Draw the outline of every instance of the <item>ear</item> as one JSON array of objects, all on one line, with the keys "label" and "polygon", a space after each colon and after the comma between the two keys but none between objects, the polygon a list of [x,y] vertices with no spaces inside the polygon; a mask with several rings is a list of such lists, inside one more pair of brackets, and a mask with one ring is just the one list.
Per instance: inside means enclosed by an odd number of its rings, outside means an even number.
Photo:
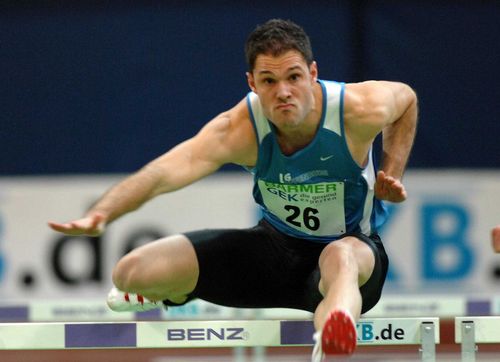
[{"label": "ear", "polygon": [[309,69],[311,77],[312,82],[314,83],[317,81],[318,77],[318,69],[316,61],[313,61],[310,66]]},{"label": "ear", "polygon": [[246,72],[247,82],[249,86],[249,87],[253,92],[257,93],[256,90],[255,84],[255,80],[252,73],[250,72]]}]

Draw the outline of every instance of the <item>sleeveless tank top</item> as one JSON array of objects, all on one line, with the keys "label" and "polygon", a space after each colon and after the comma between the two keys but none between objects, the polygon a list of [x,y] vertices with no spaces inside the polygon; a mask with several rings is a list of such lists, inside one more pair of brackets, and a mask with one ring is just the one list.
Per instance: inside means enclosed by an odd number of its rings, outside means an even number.
[{"label": "sleeveless tank top", "polygon": [[377,232],[377,228],[382,225],[388,215],[382,202],[374,197],[374,186],[376,175],[371,148],[366,167],[360,167],[353,159],[346,143],[343,120],[343,105],[344,83],[319,80],[323,94],[322,114],[318,130],[312,141],[304,148],[288,156],[282,153],[277,141],[273,125],[264,115],[258,96],[251,91],[247,96],[247,103],[258,141],[258,158],[255,167],[249,170],[254,174],[253,197],[263,212],[263,218],[280,231],[290,236],[323,242],[329,242],[339,238],[345,233],[359,232],[369,236]]}]

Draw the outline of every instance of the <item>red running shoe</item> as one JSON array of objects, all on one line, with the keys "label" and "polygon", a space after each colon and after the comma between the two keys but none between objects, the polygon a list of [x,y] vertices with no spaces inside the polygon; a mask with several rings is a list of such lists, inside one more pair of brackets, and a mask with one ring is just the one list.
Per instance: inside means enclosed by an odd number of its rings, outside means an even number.
[{"label": "red running shoe", "polygon": [[334,310],[330,315],[323,328],[321,335],[321,346],[324,353],[328,355],[351,355],[355,350],[357,343],[356,323],[350,313],[346,310]]}]

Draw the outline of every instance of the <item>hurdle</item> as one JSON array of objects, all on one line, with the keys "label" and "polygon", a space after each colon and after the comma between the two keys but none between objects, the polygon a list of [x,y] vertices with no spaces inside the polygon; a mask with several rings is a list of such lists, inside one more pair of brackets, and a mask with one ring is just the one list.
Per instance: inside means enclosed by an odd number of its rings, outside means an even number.
[{"label": "hurdle", "polygon": [[[126,322],[59,322],[33,323],[0,323],[0,350],[91,349],[135,348],[258,347],[313,346],[314,323],[310,320],[215,320],[213,321],[148,321]],[[362,319],[357,323],[358,345],[419,345],[423,362],[435,362],[435,347],[439,340],[439,318],[377,318],[375,319]]]},{"label": "hurdle", "polygon": [[498,333],[500,329],[500,317],[490,316],[485,316],[481,317],[455,317],[455,342],[461,344],[461,352],[462,362],[472,362],[476,361],[476,352],[479,350],[477,344],[485,343],[483,344],[500,343],[500,337]]}]

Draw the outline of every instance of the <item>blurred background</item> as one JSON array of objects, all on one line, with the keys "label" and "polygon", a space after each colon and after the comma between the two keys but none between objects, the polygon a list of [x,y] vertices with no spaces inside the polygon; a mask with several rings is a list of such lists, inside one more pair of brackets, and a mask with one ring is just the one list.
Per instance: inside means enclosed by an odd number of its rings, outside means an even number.
[{"label": "blurred background", "polygon": [[480,313],[496,313],[500,309],[496,294],[500,292],[500,257],[491,252],[489,231],[500,222],[500,124],[498,115],[500,72],[500,3],[496,1],[278,1],[170,1],[3,1],[0,6],[0,290],[1,299],[72,297],[79,296],[103,298],[110,285],[110,270],[120,255],[136,246],[165,234],[206,227],[247,227],[256,221],[258,215],[251,198],[251,177],[238,167],[227,167],[215,175],[180,192],[160,198],[112,225],[101,238],[66,238],[47,229],[47,220],[65,221],[79,216],[113,183],[193,134],[208,120],[237,103],[248,91],[243,46],[249,32],[258,24],[275,17],[291,19],[303,26],[310,36],[322,79],[353,82],[371,79],[395,80],[410,84],[419,95],[420,115],[418,133],[405,180],[410,199],[402,205],[390,205],[391,216],[382,233],[392,261],[386,295],[443,293],[469,296],[487,303]]}]

